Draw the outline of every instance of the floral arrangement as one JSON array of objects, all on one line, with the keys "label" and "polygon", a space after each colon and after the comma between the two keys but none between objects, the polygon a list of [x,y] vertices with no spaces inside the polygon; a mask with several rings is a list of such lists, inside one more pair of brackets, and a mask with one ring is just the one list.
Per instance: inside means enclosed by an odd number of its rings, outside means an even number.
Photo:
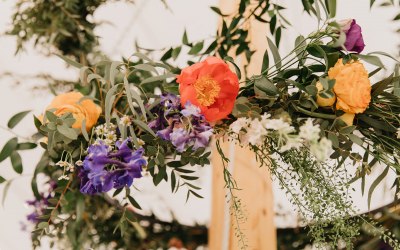
[{"label": "floral arrangement", "polygon": [[[379,163],[386,166],[368,191],[368,204],[375,188],[390,171],[399,172],[400,129],[400,108],[399,77],[397,73],[375,83],[371,83],[371,77],[385,67],[378,56],[391,56],[382,52],[361,54],[365,46],[360,27],[355,20],[333,21],[333,7],[320,6],[316,0],[315,9],[319,22],[323,19],[319,8],[323,8],[327,16],[316,32],[306,37],[300,36],[295,41],[294,49],[282,58],[274,42],[268,38],[269,49],[265,53],[260,74],[242,78],[239,68],[230,57],[220,58],[204,53],[208,57],[180,70],[165,61],[155,62],[143,53],[136,53],[122,62],[104,61],[88,67],[63,56],[59,56],[71,65],[80,69],[80,83],[75,85],[73,91],[57,95],[42,114],[34,117],[39,139],[35,142],[20,142],[14,137],[5,144],[0,154],[0,161],[10,158],[15,171],[21,174],[22,166],[18,150],[30,149],[40,145],[45,151],[35,171],[31,186],[36,199],[28,203],[35,209],[27,218],[36,225],[32,234],[34,246],[40,245],[40,237],[47,235],[66,240],[74,248],[79,249],[82,245],[97,246],[110,241],[103,239],[111,232],[121,231],[121,237],[138,228],[132,208],[141,209],[131,189],[136,179],[151,175],[155,186],[164,181],[170,182],[172,193],[181,188],[187,189],[187,200],[192,196],[200,198],[199,187],[193,183],[197,178],[194,166],[209,165],[209,147],[212,135],[224,165],[229,161],[220,146],[221,140],[233,141],[245,147],[250,147],[261,166],[266,167],[285,190],[308,226],[316,244],[337,246],[343,244],[350,248],[362,225],[398,250],[399,244],[391,234],[368,218],[357,215],[348,192],[351,183],[361,178],[364,192],[365,176]],[[86,209],[93,205],[101,213],[110,211],[109,203],[117,208],[118,223],[104,228],[96,213],[88,214]],[[224,173],[227,188],[231,191],[239,188],[226,166]],[[29,112],[21,112],[10,118],[8,125],[11,130]],[[241,211],[239,199],[232,194],[231,203],[235,214]],[[246,249],[245,236],[238,225],[238,239]],[[38,186],[38,175],[47,176],[46,184]],[[363,63],[375,65],[377,69],[369,73]],[[397,178],[393,184],[398,195],[400,184]],[[350,164],[358,169],[353,177]],[[1,179],[8,187],[12,180]],[[119,195],[121,203],[112,199]]]}]

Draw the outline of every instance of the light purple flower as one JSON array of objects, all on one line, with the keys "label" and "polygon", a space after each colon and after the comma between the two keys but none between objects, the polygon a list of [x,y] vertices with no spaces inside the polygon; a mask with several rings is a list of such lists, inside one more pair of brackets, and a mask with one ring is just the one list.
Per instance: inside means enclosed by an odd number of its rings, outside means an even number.
[{"label": "light purple flower", "polygon": [[182,128],[177,128],[179,129],[174,129],[170,136],[171,143],[175,146],[178,152],[183,152],[190,138],[190,136],[186,130]]},{"label": "light purple flower", "polygon": [[355,19],[346,19],[348,20],[343,20],[339,22],[340,27],[341,25],[341,30],[345,33],[346,37],[346,40],[344,44],[345,48],[349,51],[360,53],[362,52],[365,46],[364,39],[363,41],[362,31],[361,27],[357,24]]},{"label": "light purple flower", "polygon": [[201,116],[200,112],[200,108],[190,103],[190,101],[187,101],[186,105],[185,103],[185,108],[180,111],[182,112],[180,112],[183,116],[188,117],[192,116],[197,117]]}]

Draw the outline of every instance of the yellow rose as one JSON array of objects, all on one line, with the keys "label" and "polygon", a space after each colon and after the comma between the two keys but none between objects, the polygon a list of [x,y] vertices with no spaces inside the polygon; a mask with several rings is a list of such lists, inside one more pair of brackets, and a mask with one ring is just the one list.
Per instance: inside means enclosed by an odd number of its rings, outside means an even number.
[{"label": "yellow rose", "polygon": [[339,117],[341,120],[345,122],[348,126],[352,126],[353,125],[354,117],[355,119],[355,114],[353,113],[345,113]]},{"label": "yellow rose", "polygon": [[89,131],[96,123],[102,111],[100,107],[93,102],[92,100],[88,99],[81,101],[83,102],[78,103],[80,99],[84,97],[81,93],[77,92],[69,92],[56,96],[47,108],[47,110],[51,109],[55,109],[54,114],[60,116],[66,113],[71,113],[76,121],[72,126],[74,128],[80,129],[82,124],[82,120],[86,119],[86,130]]},{"label": "yellow rose", "polygon": [[336,107],[338,110],[342,110],[347,113],[351,113],[355,114],[364,112],[368,106],[371,100],[371,85],[370,81],[368,77],[368,73],[365,68],[363,64],[359,61],[352,61],[344,65],[343,64],[342,59],[339,59],[335,66],[329,69],[328,75],[330,79],[335,79],[336,81],[333,89],[337,97]]},{"label": "yellow rose", "polygon": [[332,106],[335,102],[336,100],[336,96],[334,95],[333,97],[329,98],[324,98],[319,95],[319,94],[323,89],[323,88],[322,84],[319,82],[316,83],[316,88],[318,89],[317,100],[317,104],[321,107],[328,107]]}]

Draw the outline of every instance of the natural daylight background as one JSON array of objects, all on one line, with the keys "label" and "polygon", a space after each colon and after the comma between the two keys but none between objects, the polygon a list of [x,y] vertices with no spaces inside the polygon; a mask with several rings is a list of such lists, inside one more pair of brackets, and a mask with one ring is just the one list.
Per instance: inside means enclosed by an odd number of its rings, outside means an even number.
[{"label": "natural daylight background", "polygon": [[[136,0],[134,4],[114,2],[103,5],[95,13],[93,19],[101,23],[94,32],[99,36],[100,49],[112,59],[118,60],[133,53],[135,40],[143,47],[158,49],[180,43],[184,29],[186,29],[191,40],[196,40],[214,35],[218,23],[217,16],[208,7],[218,5],[218,0],[167,0],[170,10],[166,9],[160,0]],[[66,67],[64,62],[55,56],[45,56],[31,44],[22,52],[16,55],[16,38],[3,34],[11,28],[11,17],[15,0],[1,0],[0,5],[0,78],[0,148],[13,135],[4,129],[9,118],[18,111],[33,110],[35,114],[40,114],[53,97],[49,91],[34,89],[35,86],[46,86],[46,82],[32,78],[32,76],[42,73],[73,81],[79,77],[79,71]],[[185,203],[185,192],[173,196],[168,188],[162,185],[155,188],[144,179],[137,186],[142,191],[137,198],[145,209],[154,213],[162,220],[171,220],[173,214],[182,224],[208,223],[210,215],[210,198],[211,194],[210,167],[205,167],[202,171],[201,185],[204,198]],[[26,216],[30,211],[24,203],[33,197],[30,190],[30,178],[35,164],[39,158],[41,148],[22,154],[25,174],[14,181],[6,198],[4,206],[0,207],[0,250],[31,249],[30,234],[22,229]],[[398,56],[400,40],[396,25],[392,20],[396,13],[395,9],[375,7],[371,12],[368,0],[338,0],[337,19],[354,18],[362,26],[367,53],[379,50],[385,51],[394,56]],[[294,26],[284,31],[282,36],[281,55],[293,48],[295,38],[300,34],[305,35],[315,29],[316,22],[305,13],[301,12],[300,1],[290,0],[280,0],[280,4],[291,7],[285,13]],[[278,227],[296,226],[296,218],[283,192],[275,184],[275,211],[281,215],[276,217],[276,223]],[[391,201],[392,194],[387,191],[391,182],[390,178],[374,192],[371,209],[381,206]],[[16,127],[17,133],[24,136],[30,136],[35,130],[32,120],[26,119]],[[8,179],[16,177],[12,170],[10,162],[6,160],[0,164],[0,175]],[[355,202],[362,211],[366,211],[367,207],[366,197],[355,196]],[[392,61],[385,59],[388,69],[392,68]],[[376,178],[376,174],[372,173],[369,183]],[[0,186],[0,197],[2,197],[4,186]],[[355,183],[355,188],[359,189],[359,184]]]}]

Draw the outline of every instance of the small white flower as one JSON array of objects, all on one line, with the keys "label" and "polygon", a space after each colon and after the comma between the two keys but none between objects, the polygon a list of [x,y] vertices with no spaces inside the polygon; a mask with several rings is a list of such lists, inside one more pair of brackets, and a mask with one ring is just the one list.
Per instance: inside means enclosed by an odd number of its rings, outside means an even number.
[{"label": "small white flower", "polygon": [[332,142],[328,139],[324,137],[317,143],[312,143],[310,146],[310,151],[316,158],[318,160],[322,162],[327,160],[332,149]]},{"label": "small white flower", "polygon": [[320,134],[319,136],[321,129],[320,131],[319,125],[314,125],[312,119],[307,119],[305,123],[300,127],[299,136],[304,139],[308,141],[318,141],[320,137]]},{"label": "small white flower", "polygon": [[117,140],[117,136],[115,132],[116,131],[112,131],[108,132],[105,136],[104,140],[107,145],[111,145]]},{"label": "small white flower", "polygon": [[56,165],[62,167],[67,167],[69,163],[65,161],[60,161],[55,164]]},{"label": "small white flower", "polygon": [[62,175],[57,179],[60,180],[64,180],[62,179],[69,180],[69,177],[66,175]]},{"label": "small white flower", "polygon": [[138,145],[140,146],[144,146],[145,144],[145,142],[141,139],[137,139]]},{"label": "small white flower", "polygon": [[230,125],[230,129],[235,133],[237,134],[243,129],[241,128],[245,128],[247,127],[249,123],[249,119],[242,117],[243,118],[239,118],[234,122]]},{"label": "small white flower", "polygon": [[75,162],[75,165],[80,167],[83,166],[83,161],[79,160]]},{"label": "small white flower", "polygon": [[111,146],[114,142],[114,140],[106,139],[105,138],[104,142],[106,145]]},{"label": "small white flower", "polygon": [[95,130],[95,134],[98,136],[102,136],[104,133],[104,125],[100,125],[96,126]]},{"label": "small white flower", "polygon": [[69,163],[66,169],[66,170],[70,172],[74,172],[75,168],[74,165],[70,164]]},{"label": "small white flower", "polygon": [[122,117],[121,116],[120,123],[120,124],[127,127],[132,125],[131,118],[129,116],[125,115]]},{"label": "small white flower", "polygon": [[289,123],[285,122],[282,118],[278,119],[270,119],[266,121],[264,125],[266,129],[274,130],[278,131],[278,133],[282,135],[286,135],[291,133],[295,131],[294,127],[292,127]]},{"label": "small white flower", "polygon": [[398,128],[397,131],[397,139],[400,139],[400,128]]},{"label": "small white flower", "polygon": [[258,119],[253,119],[251,123],[247,130],[248,138],[249,143],[253,145],[258,145],[262,143],[264,138],[267,134],[268,132],[264,127],[260,120]]},{"label": "small white flower", "polygon": [[302,140],[299,136],[295,135],[288,135],[285,142],[283,144],[280,149],[280,152],[284,152],[288,150],[293,149],[293,148],[298,149],[303,145]]}]

